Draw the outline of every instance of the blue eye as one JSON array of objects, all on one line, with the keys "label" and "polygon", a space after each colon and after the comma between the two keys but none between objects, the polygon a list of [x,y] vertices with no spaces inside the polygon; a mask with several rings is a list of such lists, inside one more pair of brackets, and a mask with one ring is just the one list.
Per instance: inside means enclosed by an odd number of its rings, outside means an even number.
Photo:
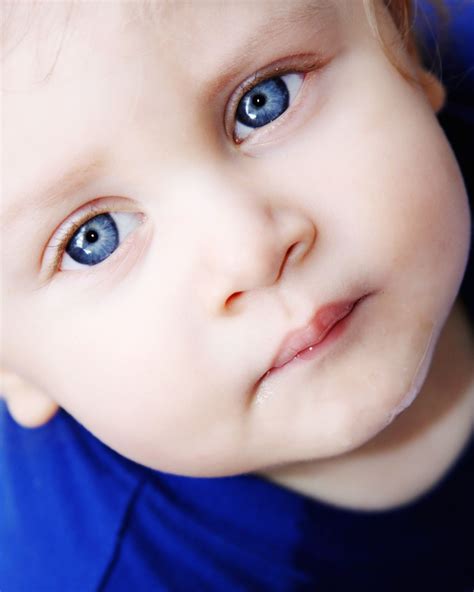
[{"label": "blue eye", "polygon": [[234,137],[237,141],[241,141],[255,129],[266,125],[281,116],[288,108],[301,87],[304,75],[300,73],[291,73],[286,75],[269,78],[258,83],[240,99],[236,112],[236,122],[234,132]]},{"label": "blue eye", "polygon": [[68,255],[75,261],[81,264],[90,265],[96,265],[112,254],[119,244],[119,235],[117,226],[110,214],[101,214],[96,216],[81,226],[74,234],[68,243],[65,250]]},{"label": "blue eye", "polygon": [[112,213],[102,213],[91,218],[79,227],[74,233],[67,243],[62,258],[61,269],[83,269],[83,266],[94,266],[108,258],[118,248],[125,237],[142,222],[132,219],[138,215],[131,212],[116,212]]}]

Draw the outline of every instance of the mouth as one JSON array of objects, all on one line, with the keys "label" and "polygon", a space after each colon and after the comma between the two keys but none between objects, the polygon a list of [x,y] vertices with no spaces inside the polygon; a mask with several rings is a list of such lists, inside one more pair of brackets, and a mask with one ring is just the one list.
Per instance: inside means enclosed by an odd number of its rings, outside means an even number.
[{"label": "mouth", "polygon": [[291,332],[284,338],[267,374],[283,367],[297,359],[311,359],[319,353],[323,344],[341,334],[347,324],[346,319],[350,318],[356,306],[370,294],[366,294],[356,299],[344,300],[329,303],[318,309],[307,325]]}]

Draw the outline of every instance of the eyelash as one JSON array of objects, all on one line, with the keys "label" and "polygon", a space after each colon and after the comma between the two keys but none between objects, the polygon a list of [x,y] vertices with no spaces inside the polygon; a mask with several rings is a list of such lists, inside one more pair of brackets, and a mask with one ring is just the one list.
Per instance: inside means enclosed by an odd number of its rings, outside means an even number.
[{"label": "eyelash", "polygon": [[[245,139],[241,140],[235,137],[234,130],[237,119],[237,109],[243,97],[260,83],[275,77],[282,77],[288,74],[306,74],[312,71],[319,69],[328,62],[319,56],[305,54],[284,59],[272,64],[257,72],[247,79],[236,88],[232,95],[226,110],[225,123],[224,125],[228,134],[232,139],[235,144],[239,145],[245,142]],[[291,110],[292,103],[282,114],[272,121],[267,124],[255,129],[256,133],[260,129],[265,128],[272,123],[276,122],[288,112]],[[297,93],[295,98],[299,96],[302,89],[300,88]],[[306,75],[302,82],[304,86]],[[297,66],[294,62],[299,62]],[[248,137],[255,132],[251,132]]]},{"label": "eyelash", "polygon": [[[66,223],[60,227],[46,249],[54,251],[53,261],[47,265],[50,276],[60,270],[59,265],[65,253],[67,245],[74,235],[76,231],[93,218],[101,214],[106,214],[122,212],[126,212],[137,215],[143,221],[145,216],[137,212],[133,212],[122,206],[122,208],[113,208],[110,203],[104,204],[97,204],[92,202],[76,215],[80,217],[75,219],[70,223]],[[125,237],[115,251],[104,262],[111,258],[115,252],[119,250],[128,237]]]}]

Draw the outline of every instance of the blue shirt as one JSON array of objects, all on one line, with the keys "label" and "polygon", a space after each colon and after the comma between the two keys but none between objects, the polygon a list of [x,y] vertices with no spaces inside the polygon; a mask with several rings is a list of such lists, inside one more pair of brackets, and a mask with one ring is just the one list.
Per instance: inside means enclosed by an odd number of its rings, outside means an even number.
[{"label": "blue shirt", "polygon": [[148,469],[123,458],[94,437],[63,410],[45,426],[28,431],[16,425],[1,402],[0,407],[0,592],[237,591],[270,591],[329,590],[473,592],[474,580],[473,544],[474,522],[474,440],[468,444],[441,483],[416,501],[393,511],[364,512],[342,509],[297,494],[254,475],[219,478],[180,477]]}]

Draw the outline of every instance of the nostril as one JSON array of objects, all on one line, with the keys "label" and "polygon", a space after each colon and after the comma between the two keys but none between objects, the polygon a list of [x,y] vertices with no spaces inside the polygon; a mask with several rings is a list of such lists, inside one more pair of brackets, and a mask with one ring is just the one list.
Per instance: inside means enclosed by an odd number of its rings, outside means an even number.
[{"label": "nostril", "polygon": [[278,280],[280,278],[284,270],[287,263],[290,259],[294,253],[294,252],[297,248],[299,243],[297,242],[292,245],[291,245],[287,251],[280,267],[280,269],[278,275]]},{"label": "nostril", "polygon": [[232,294],[227,299],[225,303],[225,306],[226,308],[232,305],[236,298],[237,299],[243,292],[241,291],[239,291]]},{"label": "nostril", "polygon": [[289,259],[291,255],[297,248],[299,243],[297,242],[295,242],[288,250],[286,254],[285,261],[285,262]]},{"label": "nostril", "polygon": [[311,240],[305,241],[307,240],[299,241],[295,242],[288,250],[285,259],[285,263],[289,260],[294,261],[301,262],[311,251],[313,245],[315,241],[314,235]]}]

